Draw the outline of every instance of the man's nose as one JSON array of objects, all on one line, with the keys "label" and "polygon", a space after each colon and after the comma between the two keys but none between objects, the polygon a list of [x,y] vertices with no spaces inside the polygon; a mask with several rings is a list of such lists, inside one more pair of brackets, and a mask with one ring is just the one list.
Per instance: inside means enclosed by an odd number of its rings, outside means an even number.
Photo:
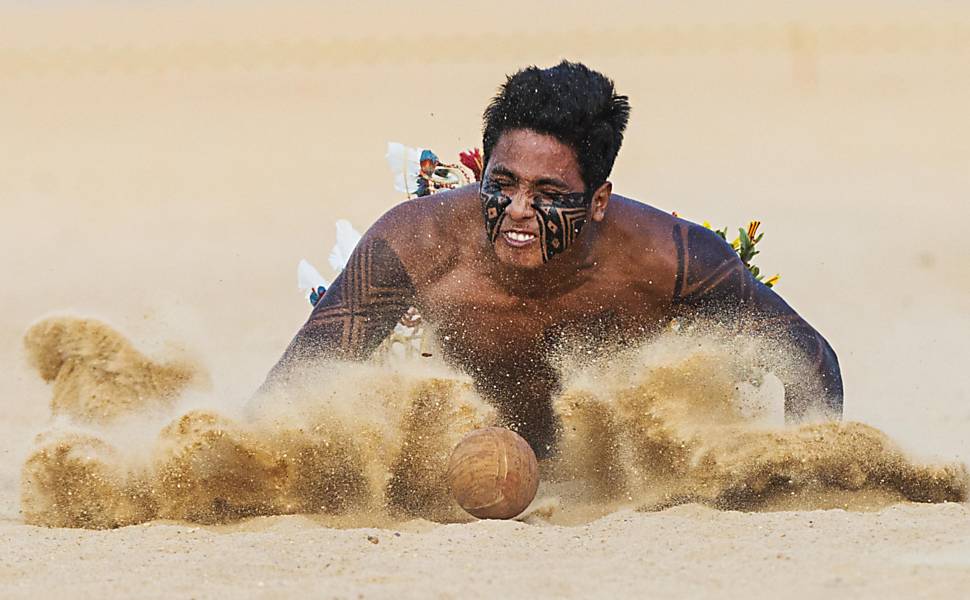
[{"label": "man's nose", "polygon": [[535,209],[534,209],[531,196],[525,192],[519,192],[512,197],[512,201],[506,210],[509,217],[514,220],[521,221],[535,218]]}]

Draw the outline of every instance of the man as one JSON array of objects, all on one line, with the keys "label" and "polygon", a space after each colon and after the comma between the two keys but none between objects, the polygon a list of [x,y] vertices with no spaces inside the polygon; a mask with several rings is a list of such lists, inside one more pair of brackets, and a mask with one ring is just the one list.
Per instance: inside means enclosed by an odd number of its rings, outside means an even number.
[{"label": "man", "polygon": [[730,246],[709,230],[612,192],[609,177],[630,112],[627,97],[615,94],[613,82],[582,64],[565,62],[548,69],[529,68],[510,76],[484,113],[484,171],[481,183],[398,205],[383,216],[364,236],[345,269],[317,305],[268,378],[268,386],[285,379],[303,360],[321,357],[362,360],[368,357],[412,305],[435,328],[446,359],[471,375],[479,391],[498,408],[507,425],[519,431],[542,456],[554,444],[557,426],[550,401],[560,384],[550,357],[554,350],[581,345],[585,354],[619,343],[642,341],[667,326],[675,318],[708,319],[734,328],[788,338],[815,382],[811,386],[794,376],[786,380],[786,414],[795,417],[813,407],[841,415],[842,383],[836,356],[825,340],[772,291],[754,279]]}]

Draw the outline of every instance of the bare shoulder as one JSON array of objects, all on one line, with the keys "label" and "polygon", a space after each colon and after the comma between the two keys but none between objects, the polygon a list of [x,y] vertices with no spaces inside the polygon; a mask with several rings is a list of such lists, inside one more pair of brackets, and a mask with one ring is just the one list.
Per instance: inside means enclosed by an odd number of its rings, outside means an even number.
[{"label": "bare shoulder", "polygon": [[386,241],[400,260],[414,284],[420,286],[432,283],[458,262],[462,248],[459,236],[467,233],[470,222],[480,217],[480,203],[476,185],[471,185],[400,203],[389,210],[368,230],[364,237],[381,238]]},{"label": "bare shoulder", "polygon": [[611,200],[606,222],[605,232],[612,254],[621,256],[628,267],[649,275],[651,281],[663,287],[664,294],[674,298],[685,284],[689,274],[693,276],[705,271],[714,270],[737,261],[737,256],[728,244],[713,232],[704,227],[630,198],[614,195]]},{"label": "bare shoulder", "polygon": [[684,222],[671,214],[639,201],[619,195],[613,194],[611,197],[608,212],[608,220],[612,219],[611,226],[616,227],[630,235],[639,236],[647,234],[653,235],[655,231],[665,230],[669,232],[675,223]]},{"label": "bare shoulder", "polygon": [[672,233],[677,225],[683,221],[666,212],[636,200],[614,194],[611,198],[606,217],[603,223],[603,233],[608,242],[608,246],[611,256],[623,257],[624,263],[637,270],[645,270],[660,275],[665,272],[674,273],[676,266],[676,250]]}]

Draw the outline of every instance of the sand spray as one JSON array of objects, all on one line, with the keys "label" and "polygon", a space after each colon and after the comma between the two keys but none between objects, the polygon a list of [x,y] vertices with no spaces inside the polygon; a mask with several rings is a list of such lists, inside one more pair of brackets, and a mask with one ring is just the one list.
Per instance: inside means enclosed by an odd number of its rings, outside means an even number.
[{"label": "sand spray", "polygon": [[[344,526],[379,526],[416,518],[445,522],[468,520],[447,493],[444,476],[450,451],[467,431],[496,423],[497,412],[477,394],[470,378],[435,359],[389,360],[379,363],[324,363],[309,365],[301,376],[252,399],[244,410],[213,392],[204,368],[187,358],[149,359],[109,325],[90,319],[54,316],[34,324],[24,337],[28,360],[52,387],[51,425],[39,435],[22,472],[22,512],[27,523],[60,527],[109,528],[162,519],[214,524],[267,515],[310,514],[331,516]],[[898,501],[965,501],[969,487],[967,469],[961,464],[927,465],[913,461],[882,432],[865,424],[818,419],[794,426],[783,424],[784,389],[773,373],[790,367],[789,351],[763,340],[695,331],[669,331],[638,347],[615,352],[608,362],[560,363],[564,387],[552,402],[562,425],[558,452],[541,466],[544,481],[534,506],[521,519],[559,523],[582,522],[622,506],[652,511],[691,501],[734,510],[776,510],[821,508],[874,509]]]}]

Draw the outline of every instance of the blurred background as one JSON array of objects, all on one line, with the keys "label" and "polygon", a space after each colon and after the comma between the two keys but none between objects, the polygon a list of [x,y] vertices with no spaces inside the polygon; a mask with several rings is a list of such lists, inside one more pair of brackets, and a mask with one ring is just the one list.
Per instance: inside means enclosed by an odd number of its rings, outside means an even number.
[{"label": "blurred background", "polygon": [[842,362],[846,386],[846,417],[882,427],[916,455],[970,458],[970,246],[965,237],[970,190],[970,4],[960,1],[740,2],[511,2],[466,3],[178,2],[85,2],[80,1],[0,2],[0,382],[0,514],[16,516],[19,466],[32,436],[48,420],[48,391],[23,361],[21,336],[31,321],[55,311],[105,318],[150,352],[178,349],[197,356],[212,372],[216,391],[228,398],[244,398],[257,387],[310,309],[295,283],[296,263],[304,257],[324,268],[339,217],[350,219],[361,231],[404,196],[394,191],[384,155],[388,140],[434,149],[445,162],[456,162],[458,151],[480,145],[480,113],[506,75],[528,65],[579,59],[611,76],[633,106],[632,119],[612,178],[616,192],[698,221],[734,228],[760,218],[765,235],[757,264],[783,276],[777,290],[830,340]]}]

